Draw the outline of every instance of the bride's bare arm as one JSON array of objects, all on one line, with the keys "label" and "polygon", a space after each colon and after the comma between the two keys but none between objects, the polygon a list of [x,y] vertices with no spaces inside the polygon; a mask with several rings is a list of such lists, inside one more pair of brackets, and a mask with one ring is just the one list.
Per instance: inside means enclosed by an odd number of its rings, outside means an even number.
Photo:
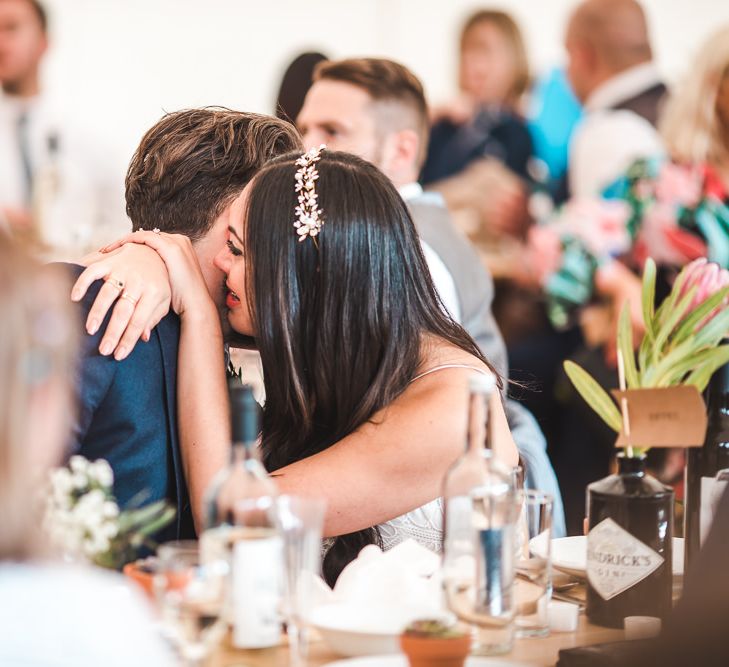
[{"label": "bride's bare arm", "polygon": [[199,533],[204,527],[203,497],[214,475],[228,462],[230,441],[228,402],[224,365],[223,340],[217,311],[211,300],[206,308],[192,309],[181,317],[181,333],[178,360],[178,423],[184,468],[196,527]]},{"label": "bride's bare arm", "polygon": [[185,236],[143,232],[132,235],[134,243],[145,243],[155,250],[164,261],[172,289],[172,307],[182,320],[178,357],[177,390],[178,422],[183,464],[196,526],[199,532],[203,527],[203,497],[212,477],[228,462],[230,441],[227,390],[225,376],[223,339],[218,312],[209,294],[190,240]]},{"label": "bride's bare arm", "polygon": [[[323,452],[285,467],[275,473],[277,483],[283,493],[326,497],[329,505],[324,529],[327,536],[344,534],[382,523],[421,506],[442,495],[442,480],[448,468],[464,450],[466,438],[467,394],[466,388],[469,371],[461,369],[449,369],[424,377],[412,385],[395,401],[354,432]],[[508,465],[513,466],[518,462],[517,450],[508,428],[500,399],[495,395],[491,412],[494,429],[494,453]]]}]

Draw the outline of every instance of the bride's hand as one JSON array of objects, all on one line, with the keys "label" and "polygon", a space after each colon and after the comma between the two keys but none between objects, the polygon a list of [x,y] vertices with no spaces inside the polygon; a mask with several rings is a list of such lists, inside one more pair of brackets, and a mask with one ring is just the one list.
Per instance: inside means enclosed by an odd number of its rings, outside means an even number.
[{"label": "bride's hand", "polygon": [[97,332],[113,304],[114,308],[98,349],[103,356],[114,352],[115,359],[120,360],[128,356],[140,338],[148,342],[152,330],[169,311],[171,300],[170,281],[165,263],[154,249],[138,245],[129,244],[120,246],[112,252],[89,256],[83,259],[87,266],[74,285],[71,294],[72,301],[81,301],[92,283],[101,278],[105,281],[89,311],[86,322],[86,330],[91,336]]},{"label": "bride's hand", "polygon": [[196,254],[189,238],[183,235],[158,232],[138,231],[123,239],[124,243],[143,244],[155,250],[164,262],[167,269],[172,295],[171,305],[174,310],[183,320],[189,313],[196,314],[202,311],[212,303]]}]

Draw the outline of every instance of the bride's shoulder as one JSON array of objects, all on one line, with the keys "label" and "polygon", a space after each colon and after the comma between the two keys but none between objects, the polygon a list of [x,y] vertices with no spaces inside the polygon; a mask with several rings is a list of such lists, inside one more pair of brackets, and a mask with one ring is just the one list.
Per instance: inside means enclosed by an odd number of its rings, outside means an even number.
[{"label": "bride's shoulder", "polygon": [[494,372],[479,358],[453,345],[436,343],[425,350],[420,363],[403,396],[406,402],[415,401],[421,408],[434,405],[455,407],[466,401],[467,395],[468,378],[475,373],[490,375]]},{"label": "bride's shoulder", "polygon": [[451,371],[446,375],[457,376],[466,375],[470,372],[477,372],[485,374],[492,374],[493,370],[481,359],[449,342],[441,339],[432,339],[423,346],[422,358],[415,377],[423,374],[434,375],[439,374],[443,371]]}]

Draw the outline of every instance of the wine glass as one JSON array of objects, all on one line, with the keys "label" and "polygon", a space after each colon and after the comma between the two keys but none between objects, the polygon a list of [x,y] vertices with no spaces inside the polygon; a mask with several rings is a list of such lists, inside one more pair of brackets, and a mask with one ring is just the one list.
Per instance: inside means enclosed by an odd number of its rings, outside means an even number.
[{"label": "wine glass", "polygon": [[162,544],[158,550],[158,565],[154,580],[154,588],[161,615],[163,634],[175,647],[188,667],[199,667],[212,648],[221,640],[225,632],[225,624],[221,616],[224,602],[229,569],[228,564],[223,560],[215,560],[201,564],[197,541],[180,541]]},{"label": "wine glass", "polygon": [[321,563],[321,542],[326,503],[324,499],[289,496],[284,495],[276,499],[274,508],[276,525],[280,533],[283,544],[284,575],[283,586],[283,612],[286,620],[290,651],[290,664],[295,667],[305,664],[308,651],[308,643],[307,624],[315,578],[319,574]]}]

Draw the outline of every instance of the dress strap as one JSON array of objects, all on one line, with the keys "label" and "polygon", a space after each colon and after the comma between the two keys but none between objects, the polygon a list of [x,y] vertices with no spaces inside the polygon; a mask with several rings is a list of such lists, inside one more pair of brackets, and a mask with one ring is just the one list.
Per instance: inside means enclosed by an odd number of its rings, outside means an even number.
[{"label": "dress strap", "polygon": [[477,367],[465,364],[446,364],[437,366],[427,370],[415,376],[410,382],[411,383],[423,377],[440,370],[454,368],[461,368],[473,370],[483,375],[491,375],[490,371]]}]

